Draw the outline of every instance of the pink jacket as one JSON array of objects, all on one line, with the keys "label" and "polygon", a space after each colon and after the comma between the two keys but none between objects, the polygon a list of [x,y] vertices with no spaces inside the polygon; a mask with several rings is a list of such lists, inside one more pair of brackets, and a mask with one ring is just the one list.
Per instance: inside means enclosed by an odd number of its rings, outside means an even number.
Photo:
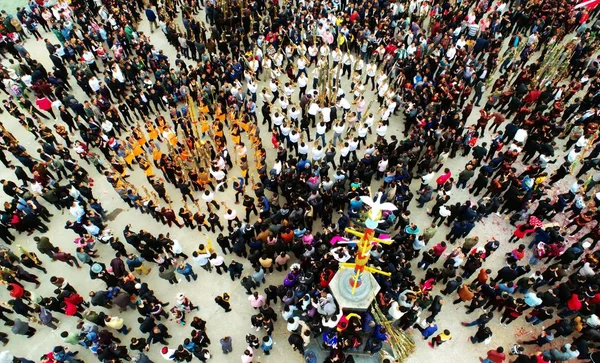
[{"label": "pink jacket", "polygon": [[256,298],[252,295],[248,297],[248,299],[252,307],[256,309],[259,308],[263,306],[265,301],[265,297],[262,295],[258,295]]}]

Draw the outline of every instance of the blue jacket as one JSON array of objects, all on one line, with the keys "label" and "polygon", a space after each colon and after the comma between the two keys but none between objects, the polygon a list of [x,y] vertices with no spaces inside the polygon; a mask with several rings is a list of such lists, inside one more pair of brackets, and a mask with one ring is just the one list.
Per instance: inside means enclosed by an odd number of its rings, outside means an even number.
[{"label": "blue jacket", "polygon": [[188,263],[186,263],[186,264],[183,269],[182,269],[178,267],[176,271],[176,272],[181,274],[184,275],[188,275],[193,273],[193,270],[190,264]]},{"label": "blue jacket", "polygon": [[434,324],[433,326],[429,326],[422,331],[422,336],[423,334],[424,339],[426,339],[433,335],[438,329],[437,325]]},{"label": "blue jacket", "polygon": [[156,16],[155,12],[151,9],[150,8],[146,8],[145,12],[147,19],[151,22],[157,21],[156,20]]},{"label": "blue jacket", "polygon": [[381,341],[386,341],[388,338],[388,334],[382,331],[383,327],[381,325],[377,325],[373,334],[373,337],[376,338]]}]

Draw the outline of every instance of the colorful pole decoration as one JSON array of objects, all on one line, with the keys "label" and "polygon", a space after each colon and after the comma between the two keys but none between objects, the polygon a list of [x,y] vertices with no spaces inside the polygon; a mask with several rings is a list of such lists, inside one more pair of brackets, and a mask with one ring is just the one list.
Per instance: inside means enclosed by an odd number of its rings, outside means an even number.
[{"label": "colorful pole decoration", "polygon": [[595,8],[600,2],[600,0],[586,0],[588,1],[583,1],[574,6],[573,9],[574,10],[584,6],[588,8],[588,10],[591,10]]},{"label": "colorful pole decoration", "polygon": [[393,240],[374,238],[374,232],[380,221],[383,210],[394,211],[398,208],[393,203],[380,203],[383,195],[380,191],[375,201],[369,196],[361,196],[361,201],[371,207],[365,224],[366,227],[363,233],[351,228],[346,228],[346,232],[361,238],[358,242],[358,251],[354,263],[340,263],[340,269],[350,268],[354,268],[354,273],[348,282],[352,288],[352,295],[354,295],[356,290],[362,283],[361,279],[364,272],[378,273],[389,277],[392,274],[367,266],[370,256],[370,252],[373,246],[378,243],[391,244]]}]

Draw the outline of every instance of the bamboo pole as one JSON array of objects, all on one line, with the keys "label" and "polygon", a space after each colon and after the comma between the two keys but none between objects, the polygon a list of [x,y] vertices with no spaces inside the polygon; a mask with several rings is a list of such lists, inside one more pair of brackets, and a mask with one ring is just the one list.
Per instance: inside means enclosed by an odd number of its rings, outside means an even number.
[{"label": "bamboo pole", "polygon": [[389,343],[393,351],[394,355],[398,362],[405,362],[408,358],[415,350],[415,344],[410,335],[393,325],[393,321],[388,319],[379,307],[377,303],[373,303],[371,307],[371,311],[373,314],[374,319],[377,323],[385,328],[389,336]]},{"label": "bamboo pole", "polygon": [[21,245],[17,245],[17,247],[20,253],[25,255],[37,265],[41,265],[41,262],[33,255],[28,251],[24,249]]}]

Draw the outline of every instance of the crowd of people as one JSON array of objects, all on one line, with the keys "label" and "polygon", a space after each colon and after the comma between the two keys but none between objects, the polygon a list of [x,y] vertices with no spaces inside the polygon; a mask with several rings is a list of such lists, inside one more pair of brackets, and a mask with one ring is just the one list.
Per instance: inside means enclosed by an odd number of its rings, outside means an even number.
[{"label": "crowd of people", "polygon": [[[61,1],[33,1],[13,14],[0,13],[0,89],[3,93],[0,150],[3,173],[4,209],[0,212],[1,278],[11,298],[0,306],[0,317],[14,334],[31,338],[44,327],[59,330],[61,339],[39,362],[77,361],[78,348],[89,349],[101,362],[150,362],[156,357],[177,361],[209,360],[214,354],[204,320],[195,315],[194,295],[164,296],[146,281],[152,271],[171,285],[199,284],[213,269],[220,279],[238,281],[255,311],[250,320],[255,333],[247,334],[240,361],[249,363],[274,349],[273,330],[286,328],[290,346],[304,355],[312,341],[326,351],[326,362],[351,362],[355,353],[380,354],[385,363],[396,360],[388,328],[371,312],[341,311],[328,287],[340,263],[354,261],[357,246],[335,244],[348,228],[363,229],[369,208],[360,197],[379,194],[398,209],[384,212],[376,233],[389,235],[395,243],[373,247],[369,264],[392,274],[375,276],[381,288],[374,302],[393,322],[392,329],[417,330],[433,349],[453,339],[451,330],[435,322],[450,302],[464,305],[465,327],[473,327],[470,343],[489,343],[494,333],[490,321],[506,326],[520,318],[534,326],[545,324],[539,336],[489,351],[483,362],[561,362],[576,358],[597,362],[600,340],[598,260],[600,181],[598,28],[597,10],[562,0],[517,2],[463,1],[348,2],[196,1]],[[190,243],[128,225],[118,237],[111,228],[113,210],[105,210],[94,184],[104,177],[132,213],[149,214],[157,223],[189,230]],[[35,275],[57,261],[89,273],[89,279],[105,282],[106,289],[78,292],[66,277]],[[479,238],[477,229],[494,218],[515,227],[511,237]],[[49,222],[66,214],[74,245],[53,239]],[[188,337],[176,343],[162,319],[193,328]],[[226,292],[213,300],[226,314],[238,308]],[[139,333],[121,314],[129,309],[138,311]],[[59,328],[63,316],[78,318],[75,332]],[[506,261],[495,272],[487,261],[499,249],[508,253],[492,259]],[[16,129],[23,127],[37,146],[26,148]],[[231,335],[219,339],[223,354],[233,353]],[[164,37],[178,55],[174,56],[152,43]],[[30,54],[26,47],[42,41],[48,54]],[[35,288],[51,282],[56,288],[51,296],[42,296]],[[34,235],[35,251],[21,247],[25,235]],[[412,217],[423,207],[432,220]],[[13,336],[2,331],[0,340],[6,345]],[[558,349],[550,343],[563,336]],[[140,168],[147,180],[135,177]]]}]

